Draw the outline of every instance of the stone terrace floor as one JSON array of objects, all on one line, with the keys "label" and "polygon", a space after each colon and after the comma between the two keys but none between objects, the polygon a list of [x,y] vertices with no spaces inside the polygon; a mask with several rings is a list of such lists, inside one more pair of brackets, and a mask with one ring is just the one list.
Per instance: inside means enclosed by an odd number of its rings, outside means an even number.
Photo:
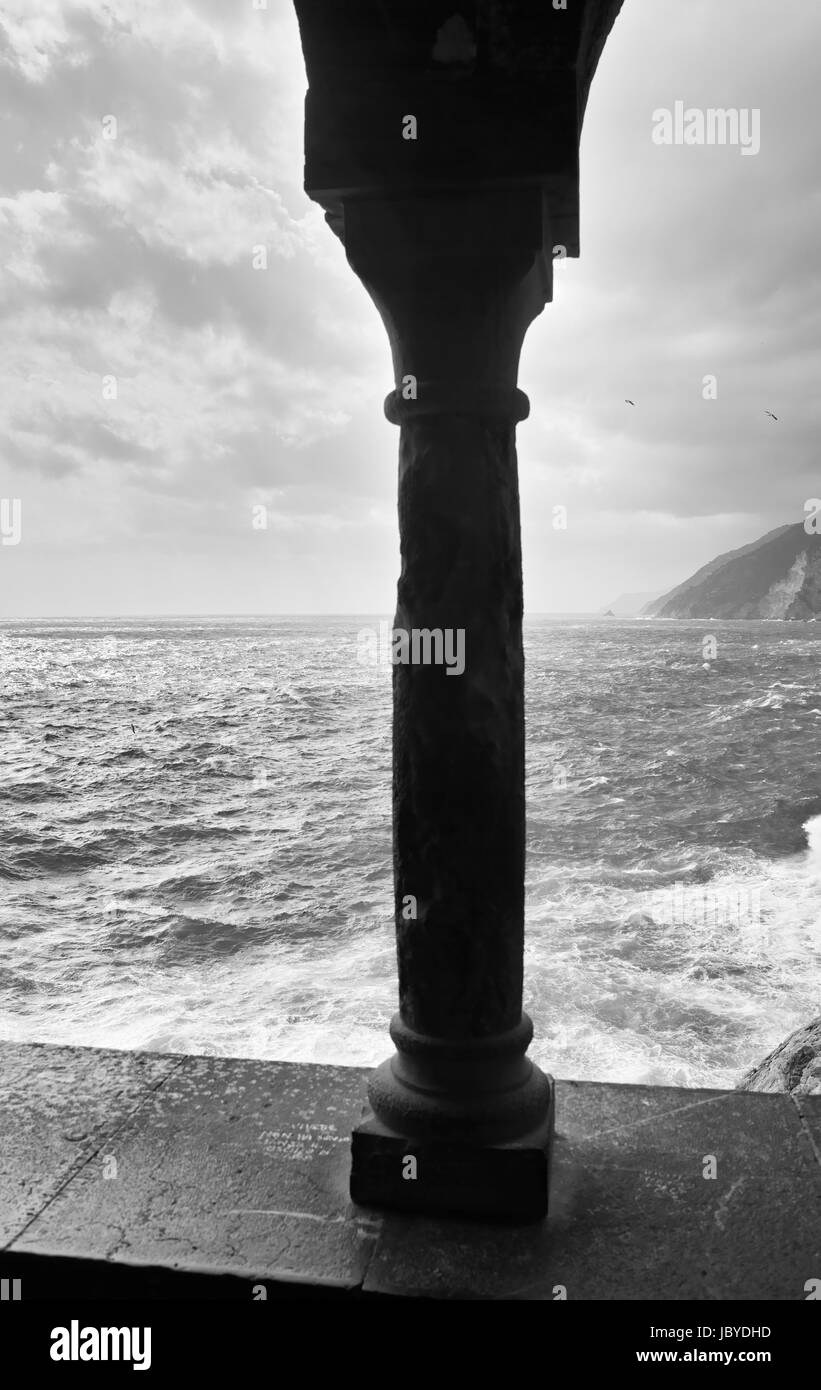
[{"label": "stone terrace floor", "polygon": [[269,1297],[382,1295],[441,1299],[522,1300],[597,1300],[804,1300],[807,1280],[821,1278],[821,1098],[564,1081],[557,1082],[557,1131],[548,1222],[516,1227],[385,1213],[353,1207],[348,1197],[349,1135],[362,1110],[367,1071],[353,1068],[0,1043],[0,1276],[22,1278],[22,1297],[91,1296],[252,1297],[248,1284],[265,1284]]}]

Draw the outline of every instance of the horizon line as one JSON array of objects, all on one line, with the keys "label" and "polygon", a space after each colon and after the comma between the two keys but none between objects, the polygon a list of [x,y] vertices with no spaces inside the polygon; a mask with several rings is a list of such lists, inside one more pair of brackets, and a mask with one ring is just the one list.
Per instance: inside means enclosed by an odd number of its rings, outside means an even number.
[{"label": "horizon line", "polygon": [[[76,614],[50,613],[15,615],[0,615],[0,622],[53,621],[115,621],[212,619],[279,618],[339,618],[360,617],[392,620],[389,615],[379,610],[358,609],[342,611],[326,611],[322,610],[269,612],[228,612],[120,613],[116,614],[86,613]],[[525,620],[529,617],[600,617],[606,614],[599,610],[534,610],[523,615]]]}]

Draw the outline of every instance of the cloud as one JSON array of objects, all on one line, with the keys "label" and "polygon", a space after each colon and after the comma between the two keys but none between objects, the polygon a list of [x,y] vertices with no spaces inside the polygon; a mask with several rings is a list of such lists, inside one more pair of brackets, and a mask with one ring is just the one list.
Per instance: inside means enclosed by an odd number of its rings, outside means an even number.
[{"label": "cloud", "polygon": [[[151,554],[156,595],[178,612],[208,579],[206,553],[232,548],[223,589],[228,610],[257,593],[263,562],[280,574],[279,607],[381,608],[396,579],[395,434],[380,413],[392,376],[385,330],[338,243],[301,189],[304,72],[293,6],[272,0],[267,11],[219,0],[39,0],[5,0],[0,27],[0,83],[4,136],[0,152],[0,494],[28,498],[26,542],[38,556],[28,592],[47,611],[88,600],[97,573],[88,557],[65,579],[66,546],[85,547],[115,578],[103,585],[113,606],[132,607],[125,556]],[[528,604],[533,608],[599,606],[620,589],[664,588],[717,553],[791,517],[818,488],[821,273],[817,250],[821,117],[814,58],[821,36],[821,11],[788,5],[775,24],[766,0],[630,0],[616,24],[592,87],[581,148],[582,260],[556,266],[554,301],[530,328],[520,371],[533,411],[519,432]],[[659,147],[651,139],[653,110],[676,102],[761,109],[761,153],[746,159],[737,148]],[[277,551],[249,535],[250,508],[259,499],[271,507]],[[552,531],[552,506],[569,507],[567,535]],[[704,400],[704,379],[717,377],[718,399]]]}]

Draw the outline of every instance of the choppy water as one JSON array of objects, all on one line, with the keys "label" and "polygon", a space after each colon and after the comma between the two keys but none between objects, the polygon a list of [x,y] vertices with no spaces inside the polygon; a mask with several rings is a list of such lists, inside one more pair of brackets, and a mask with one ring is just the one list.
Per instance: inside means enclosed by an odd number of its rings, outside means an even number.
[{"label": "choppy water", "polygon": [[[5,1038],[361,1064],[376,1063],[390,1051],[385,1024],[395,1005],[390,848],[390,669],[358,665],[356,633],[377,618],[322,619],[21,621],[0,623],[0,1032]],[[728,1085],[792,1029],[821,1010],[821,819],[821,625],[789,623],[676,623],[531,619],[526,626],[529,832],[526,1002],[538,1031],[532,1054],[558,1076],[691,1085]],[[718,659],[705,671],[701,644],[707,630],[717,638]]]}]

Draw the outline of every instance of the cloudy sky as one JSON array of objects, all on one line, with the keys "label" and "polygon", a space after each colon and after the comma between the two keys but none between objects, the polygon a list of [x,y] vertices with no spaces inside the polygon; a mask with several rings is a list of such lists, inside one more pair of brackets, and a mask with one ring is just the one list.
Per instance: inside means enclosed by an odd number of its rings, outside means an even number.
[{"label": "cloudy sky", "polygon": [[[398,562],[395,504],[397,433],[381,413],[393,377],[384,329],[337,242],[301,189],[304,68],[290,0],[186,0],[0,0],[0,496],[23,504],[20,544],[0,546],[0,616],[163,613],[392,612]],[[582,259],[557,266],[554,301],[530,329],[519,375],[533,412],[519,430],[526,607],[531,612],[597,609],[625,590],[664,591],[714,555],[802,515],[804,501],[821,493],[821,6],[801,0],[626,0],[592,87],[581,150]],[[746,157],[738,146],[659,146],[652,141],[654,110],[687,106],[760,110],[760,153]],[[268,529],[253,529],[254,505],[268,507]],[[707,374],[717,377],[718,399],[702,398]],[[567,530],[552,526],[555,506],[567,507]],[[267,248],[267,270],[252,266],[258,246]]]}]

